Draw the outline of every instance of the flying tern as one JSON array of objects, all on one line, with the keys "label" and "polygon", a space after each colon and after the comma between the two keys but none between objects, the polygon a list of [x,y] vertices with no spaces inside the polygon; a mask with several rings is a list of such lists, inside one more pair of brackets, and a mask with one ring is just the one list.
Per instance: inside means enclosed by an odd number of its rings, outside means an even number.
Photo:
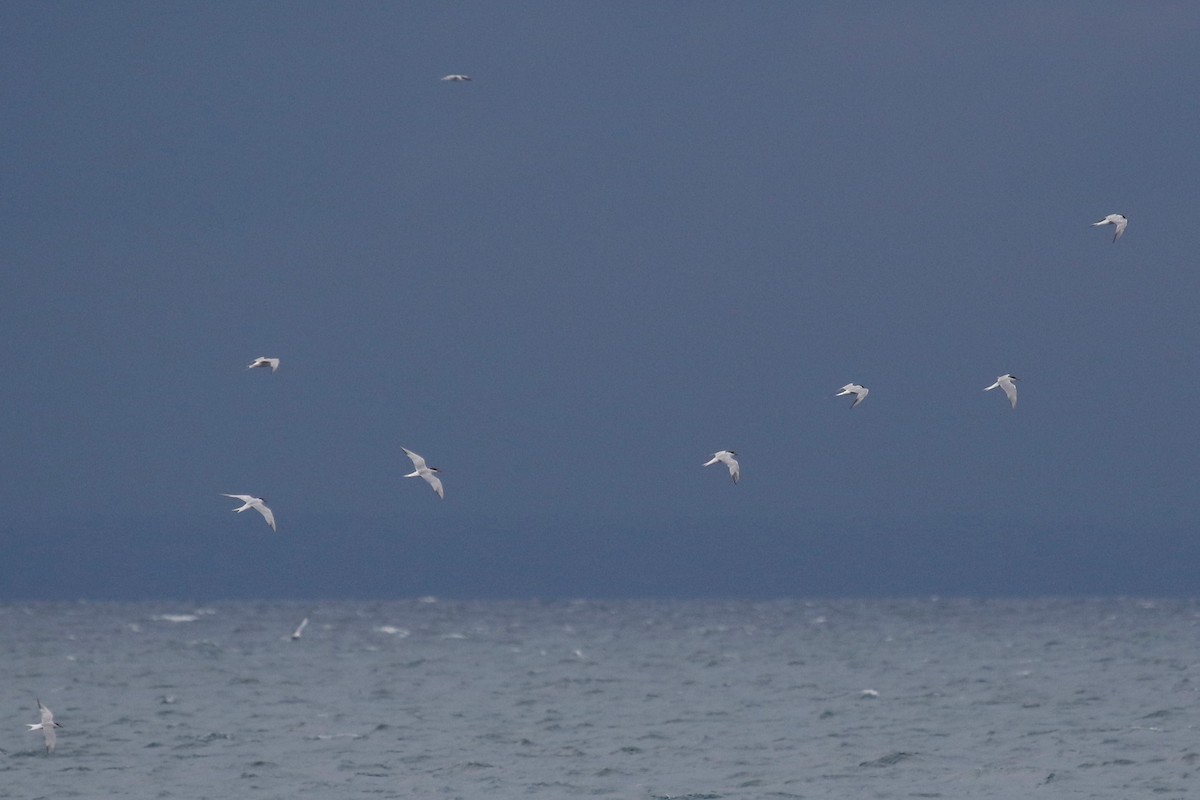
[{"label": "flying tern", "polygon": [[869,393],[869,389],[857,384],[851,383],[844,386],[835,396],[839,397],[852,394],[855,395],[855,399],[850,408],[855,408],[863,402]]},{"label": "flying tern", "polygon": [[307,626],[309,621],[305,616],[291,635],[291,640],[297,640],[301,638],[304,630]]},{"label": "flying tern", "polygon": [[230,494],[223,493],[221,495],[242,501],[245,504],[233,510],[239,513],[252,508],[260,513],[264,518],[273,531],[277,530],[274,516],[272,510],[265,505],[265,501],[261,498],[248,495]]},{"label": "flying tern", "polygon": [[272,372],[276,372],[280,364],[280,358],[258,357],[248,365],[247,369],[270,367]]},{"label": "flying tern", "polygon": [[47,753],[52,753],[56,745],[56,734],[55,729],[64,727],[62,725],[54,721],[51,710],[42,705],[39,698],[37,702],[41,717],[41,722],[37,724],[26,723],[30,732],[40,730],[44,733],[45,746]]},{"label": "flying tern", "polygon": [[441,78],[440,81],[457,82],[468,82],[472,80],[471,76],[463,74],[450,74]]},{"label": "flying tern", "polygon": [[1110,224],[1115,226],[1113,241],[1115,243],[1124,233],[1128,224],[1127,218],[1123,214],[1114,213],[1108,215],[1099,221],[1092,224],[1094,226],[1102,226]]},{"label": "flying tern", "polygon": [[1014,381],[1020,380],[1018,377],[1010,374],[1006,374],[1001,376],[997,377],[996,382],[984,389],[984,391],[989,391],[998,387],[1002,389],[1007,396],[1013,409],[1015,409],[1017,402],[1017,390]]},{"label": "flying tern", "polygon": [[713,457],[702,465],[706,467],[721,462],[727,466],[732,480],[736,485],[740,477],[740,465],[736,458],[737,454],[733,451],[722,450],[713,454]]},{"label": "flying tern", "polygon": [[438,468],[427,466],[425,459],[418,454],[402,447],[403,450],[413,463],[414,471],[403,476],[407,478],[416,477],[421,477],[430,485],[440,498],[444,499],[444,490],[440,478],[434,473],[438,472]]}]

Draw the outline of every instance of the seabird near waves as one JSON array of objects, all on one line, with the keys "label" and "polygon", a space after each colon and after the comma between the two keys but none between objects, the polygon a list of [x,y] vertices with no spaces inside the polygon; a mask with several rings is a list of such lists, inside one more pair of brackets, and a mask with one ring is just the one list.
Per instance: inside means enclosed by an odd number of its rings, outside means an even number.
[{"label": "seabird near waves", "polygon": [[453,82],[468,82],[472,81],[471,76],[463,74],[450,74],[441,78],[440,81]]},{"label": "seabird near waves", "polygon": [[276,372],[280,364],[280,358],[258,357],[247,366],[247,369],[270,367],[271,371]]},{"label": "seabird near waves", "polygon": [[46,752],[51,753],[55,750],[56,744],[56,734],[55,729],[64,727],[62,725],[54,721],[51,710],[42,705],[39,698],[37,704],[41,717],[41,722],[37,724],[26,723],[30,732],[41,730],[44,736]]}]

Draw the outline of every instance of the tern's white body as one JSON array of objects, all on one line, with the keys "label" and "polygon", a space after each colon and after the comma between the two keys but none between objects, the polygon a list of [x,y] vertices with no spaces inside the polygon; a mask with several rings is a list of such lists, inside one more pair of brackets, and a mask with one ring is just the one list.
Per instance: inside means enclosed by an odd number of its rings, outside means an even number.
[{"label": "tern's white body", "polygon": [[1115,243],[1124,233],[1128,224],[1127,218],[1123,215],[1115,213],[1108,215],[1098,222],[1093,223],[1093,226],[1102,226],[1110,224],[1115,226],[1113,241]]},{"label": "tern's white body", "polygon": [[985,392],[1000,387],[1007,396],[1013,409],[1015,409],[1017,402],[1017,389],[1014,381],[1021,380],[1010,374],[1007,374],[997,377],[996,382],[984,389]]},{"label": "tern's white body", "polygon": [[259,512],[264,518],[273,531],[277,530],[274,516],[272,510],[265,505],[265,501],[261,498],[248,495],[230,494],[221,493],[222,495],[231,498],[241,500],[244,504],[240,507],[233,510],[240,513],[249,509],[253,509]]},{"label": "tern's white body", "polygon": [[414,471],[403,476],[407,478],[416,477],[423,478],[433,489],[440,498],[444,499],[444,491],[442,483],[439,477],[435,474],[439,468],[427,466],[425,459],[421,456],[407,449],[402,447],[403,450],[413,463]]},{"label": "tern's white body", "polygon": [[271,371],[276,372],[280,364],[280,358],[258,357],[248,365],[247,369],[270,367]]},{"label": "tern's white body", "polygon": [[305,616],[291,635],[291,640],[298,640],[302,635],[304,630],[307,626],[309,621]]},{"label": "tern's white body", "polygon": [[42,722],[35,724],[26,723],[30,732],[41,730],[43,732],[46,751],[49,753],[53,752],[56,746],[56,734],[55,729],[64,727],[62,725],[54,721],[52,712],[40,703],[40,698],[37,702]]},{"label": "tern's white body", "polygon": [[740,478],[740,465],[736,458],[736,453],[732,451],[722,450],[713,454],[713,457],[702,465],[706,467],[720,462],[727,466],[732,481],[737,484]]},{"label": "tern's white body", "polygon": [[851,383],[844,386],[835,396],[844,396],[852,394],[855,395],[855,399],[851,406],[853,409],[863,402],[869,393],[869,389],[857,384]]},{"label": "tern's white body", "polygon": [[451,74],[443,77],[439,80],[451,82],[468,82],[473,79],[468,75],[462,74]]}]

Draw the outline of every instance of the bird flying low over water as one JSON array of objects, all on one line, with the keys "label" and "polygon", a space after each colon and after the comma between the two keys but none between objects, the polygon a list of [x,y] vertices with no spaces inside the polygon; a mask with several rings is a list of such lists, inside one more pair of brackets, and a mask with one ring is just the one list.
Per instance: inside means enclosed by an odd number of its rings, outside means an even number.
[{"label": "bird flying low over water", "polygon": [[56,734],[55,729],[64,727],[62,725],[54,721],[51,710],[42,705],[39,698],[37,704],[41,717],[41,722],[37,724],[26,723],[30,732],[41,730],[44,736],[45,746],[47,753],[52,753],[56,746]]},{"label": "bird flying low over water", "polygon": [[985,388],[984,391],[989,391],[998,387],[1002,389],[1007,396],[1013,409],[1015,409],[1017,402],[1017,390],[1014,381],[1020,380],[1018,377],[1010,374],[1005,374],[997,378],[995,383]]},{"label": "bird flying low over water", "polygon": [[857,384],[851,383],[844,386],[835,396],[839,397],[852,394],[855,395],[855,399],[851,406],[853,409],[863,402],[869,393],[869,389]]},{"label": "bird flying low over water", "polygon": [[736,458],[736,453],[733,451],[722,450],[713,454],[713,457],[702,465],[706,467],[721,462],[727,466],[732,480],[736,485],[740,478],[740,465]]},{"label": "bird flying low over water", "polygon": [[252,508],[260,513],[264,518],[273,531],[277,530],[274,516],[272,510],[266,507],[264,499],[248,495],[230,494],[223,493],[221,495],[242,501],[245,504],[233,510],[238,513]]},{"label": "bird flying low over water", "polygon": [[438,468],[427,466],[425,459],[421,456],[407,449],[402,447],[403,450],[413,463],[414,471],[403,476],[407,478],[416,477],[421,477],[429,484],[440,498],[444,499],[444,491],[442,483],[439,477],[434,473],[438,472]]},{"label": "bird flying low over water", "polygon": [[462,74],[450,74],[441,78],[440,81],[457,82],[468,82],[473,79],[468,75]]},{"label": "bird flying low over water", "polygon": [[270,367],[272,372],[276,372],[280,364],[280,359],[278,358],[258,357],[248,365],[247,369]]},{"label": "bird flying low over water", "polygon": [[1124,233],[1128,224],[1128,219],[1123,215],[1114,213],[1108,215],[1099,221],[1092,224],[1094,226],[1102,226],[1110,224],[1115,226],[1113,241],[1115,243]]},{"label": "bird flying low over water", "polygon": [[301,638],[304,630],[307,626],[309,621],[305,616],[291,635],[291,640],[297,640]]}]

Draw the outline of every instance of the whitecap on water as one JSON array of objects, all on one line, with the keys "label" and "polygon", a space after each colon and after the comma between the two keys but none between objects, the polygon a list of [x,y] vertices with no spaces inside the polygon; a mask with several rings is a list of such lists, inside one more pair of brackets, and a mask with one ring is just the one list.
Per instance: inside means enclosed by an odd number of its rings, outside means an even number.
[{"label": "whitecap on water", "polygon": [[378,632],[390,635],[395,635],[401,638],[405,638],[411,634],[409,630],[388,625],[376,627],[374,630]]},{"label": "whitecap on water", "polygon": [[360,739],[365,737],[361,734],[351,733],[336,733],[332,734],[318,734],[305,737],[306,739],[313,740],[321,740],[321,741],[341,738]]}]

